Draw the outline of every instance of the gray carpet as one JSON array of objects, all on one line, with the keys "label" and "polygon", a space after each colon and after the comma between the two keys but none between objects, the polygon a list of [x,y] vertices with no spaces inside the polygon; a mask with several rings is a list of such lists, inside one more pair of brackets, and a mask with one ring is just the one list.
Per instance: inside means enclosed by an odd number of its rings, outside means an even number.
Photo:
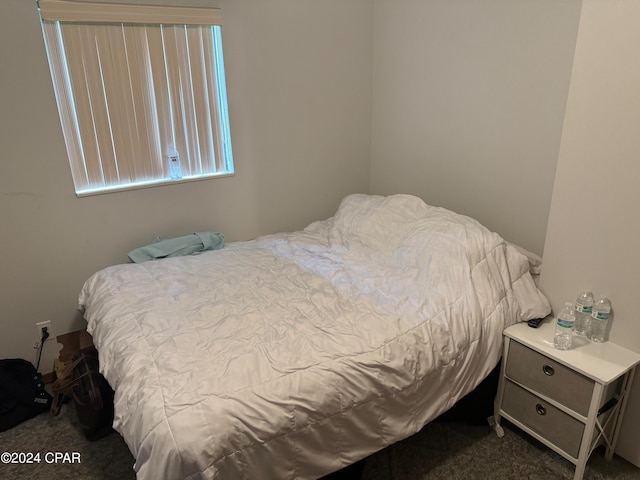
[{"label": "gray carpet", "polygon": [[[573,478],[573,465],[561,457],[505,422],[505,437],[499,439],[488,426],[474,426],[460,422],[433,422],[417,434],[366,459],[362,480],[431,480],[516,479],[549,480]],[[116,432],[94,443],[85,440],[72,405],[67,403],[58,417],[43,414],[0,434],[0,452],[41,452],[41,464],[15,465],[0,464],[0,479],[54,479],[58,480],[111,479],[127,480],[136,478],[132,468],[134,461],[121,437]],[[588,480],[640,480],[640,470],[617,456],[610,463],[604,459],[602,450],[598,449],[591,455],[584,478]],[[79,453],[80,464],[47,464],[44,459],[46,452]]]}]

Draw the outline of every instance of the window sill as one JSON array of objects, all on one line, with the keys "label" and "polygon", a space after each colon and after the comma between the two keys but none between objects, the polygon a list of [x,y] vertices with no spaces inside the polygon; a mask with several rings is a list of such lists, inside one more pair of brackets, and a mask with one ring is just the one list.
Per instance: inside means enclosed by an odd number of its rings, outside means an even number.
[{"label": "window sill", "polygon": [[84,197],[100,195],[120,192],[132,190],[151,188],[169,185],[188,183],[201,181],[224,177],[229,177],[234,175],[234,172],[220,172],[222,173],[217,173],[191,177],[185,177],[179,180],[166,179],[154,180],[146,182],[141,182],[117,186],[83,190],[76,193],[76,197],[80,198]]}]

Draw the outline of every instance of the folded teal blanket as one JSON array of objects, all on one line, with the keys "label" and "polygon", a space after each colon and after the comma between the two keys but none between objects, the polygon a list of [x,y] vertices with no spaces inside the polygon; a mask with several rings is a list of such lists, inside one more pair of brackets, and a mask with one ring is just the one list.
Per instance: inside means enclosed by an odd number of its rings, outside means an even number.
[{"label": "folded teal blanket", "polygon": [[223,234],[215,232],[206,232],[202,233],[195,233],[190,235],[169,239],[164,239],[156,238],[151,244],[135,249],[128,253],[129,259],[136,263],[140,263],[155,259],[199,254],[205,251],[220,249],[224,246],[224,238]]}]

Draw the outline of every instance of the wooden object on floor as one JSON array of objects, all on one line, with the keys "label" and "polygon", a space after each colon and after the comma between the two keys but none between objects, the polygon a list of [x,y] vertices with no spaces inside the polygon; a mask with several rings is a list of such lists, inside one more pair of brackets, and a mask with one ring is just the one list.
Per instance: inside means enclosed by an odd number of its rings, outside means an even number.
[{"label": "wooden object on floor", "polygon": [[53,371],[43,375],[43,380],[45,384],[50,384],[60,377],[66,366],[76,352],[93,348],[93,343],[92,336],[85,330],[79,330],[56,336],[57,343],[62,345],[58,357],[54,360]]}]

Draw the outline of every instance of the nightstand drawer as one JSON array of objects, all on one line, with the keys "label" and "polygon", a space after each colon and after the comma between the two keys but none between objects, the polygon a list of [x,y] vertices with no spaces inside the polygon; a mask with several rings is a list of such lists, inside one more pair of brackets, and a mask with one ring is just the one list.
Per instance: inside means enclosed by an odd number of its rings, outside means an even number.
[{"label": "nightstand drawer", "polygon": [[519,383],[541,394],[551,398],[583,416],[587,416],[594,387],[594,382],[590,379],[539,353],[517,342],[511,341],[509,349],[506,368],[506,376]]},{"label": "nightstand drawer", "polygon": [[523,388],[507,380],[505,384],[504,400],[502,406],[503,411],[539,435],[552,443],[576,459],[579,453],[580,445],[585,425],[581,422],[555,407],[549,404]]}]

